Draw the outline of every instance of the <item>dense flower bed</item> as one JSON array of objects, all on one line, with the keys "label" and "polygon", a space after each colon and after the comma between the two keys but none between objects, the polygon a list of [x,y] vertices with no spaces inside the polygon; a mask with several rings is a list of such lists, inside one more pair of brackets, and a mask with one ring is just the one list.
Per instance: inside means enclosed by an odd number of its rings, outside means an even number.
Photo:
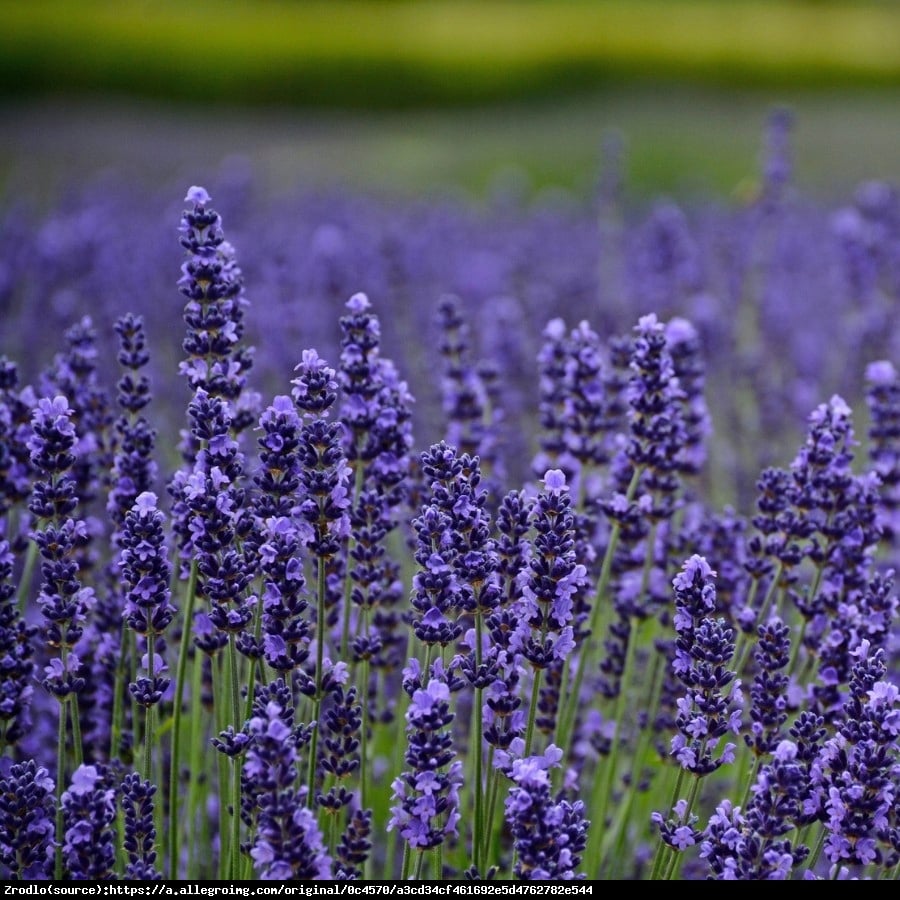
[{"label": "dense flower bed", "polygon": [[759,195],[748,205],[685,211],[662,201],[638,222],[624,216],[612,167],[592,203],[527,204],[507,193],[479,211],[454,201],[394,205],[367,197],[261,197],[246,176],[221,179],[229,233],[207,189],[190,187],[181,220],[159,228],[157,199],[109,183],[80,192],[37,220],[18,207],[5,211],[0,282],[7,354],[0,367],[0,871],[12,878],[739,878],[894,877],[899,871],[895,552],[900,465],[900,380],[894,367],[900,276],[900,199],[888,184],[864,184],[846,208],[823,211],[791,189],[786,117],[774,116]]}]

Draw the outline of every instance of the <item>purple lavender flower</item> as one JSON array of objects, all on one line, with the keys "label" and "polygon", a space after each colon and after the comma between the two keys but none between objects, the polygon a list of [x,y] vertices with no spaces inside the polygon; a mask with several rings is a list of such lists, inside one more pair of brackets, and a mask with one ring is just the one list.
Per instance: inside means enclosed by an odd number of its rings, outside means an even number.
[{"label": "purple lavender flower", "polygon": [[[659,831],[660,837],[664,845],[679,852],[683,852],[699,843],[702,833],[696,827],[699,820],[698,816],[689,810],[687,800],[681,799],[674,806],[669,817],[664,817],[662,813],[655,811],[651,814],[651,821]],[[725,801],[730,808],[730,801]]]},{"label": "purple lavender flower", "polygon": [[124,875],[126,879],[144,881],[161,880],[161,876],[156,867],[156,831],[154,823],[154,809],[153,798],[156,791],[156,786],[132,772],[123,779],[121,787],[121,805],[124,816],[124,833],[123,846],[128,856],[128,861]]},{"label": "purple lavender flower", "polygon": [[341,318],[340,323],[342,334],[339,379],[343,392],[341,418],[346,427],[345,454],[354,469],[377,456],[378,448],[372,445],[373,429],[381,410],[378,396],[381,384],[379,348],[380,344],[380,323],[377,316],[370,311],[371,305],[366,295],[358,292],[347,301],[348,313]]},{"label": "purple lavender flower", "polygon": [[706,441],[712,430],[710,416],[704,396],[705,370],[699,334],[695,326],[686,319],[677,317],[670,320],[665,327],[666,343],[672,358],[674,374],[683,393],[685,440],[685,445],[681,458],[683,474],[695,475],[700,471],[706,459]]},{"label": "purple lavender flower", "polygon": [[[156,476],[156,464],[152,457],[156,434],[141,412],[150,400],[149,380],[139,371],[149,362],[141,317],[128,313],[117,320],[115,328],[119,338],[119,363],[126,369],[118,383],[118,403],[122,412],[115,422],[114,449],[106,506],[112,547],[121,550],[122,531],[126,516],[140,493],[149,490]],[[78,648],[79,654],[89,662],[90,671],[85,690],[79,699],[84,725],[82,731],[85,745],[102,754],[110,747],[117,675],[123,656],[122,634],[124,603],[115,561],[109,560],[98,582],[98,594],[91,621]],[[127,732],[120,737],[120,742],[129,740]],[[112,747],[112,753],[117,754],[122,747]]]},{"label": "purple lavender flower", "polygon": [[106,509],[117,529],[121,528],[126,514],[139,494],[151,490],[156,474],[157,466],[152,456],[157,433],[141,413],[151,399],[149,381],[141,371],[149,361],[142,317],[127,313],[116,321],[116,330],[120,344],[118,359],[125,371],[118,383],[118,402],[123,411],[115,425],[118,441],[113,463],[110,490]]},{"label": "purple lavender flower", "polygon": [[[498,557],[497,572],[501,580],[504,599],[500,606],[505,606],[521,596],[520,573],[526,569],[530,551],[530,542],[525,538],[530,530],[531,504],[520,491],[511,491],[504,497],[498,509],[496,519],[496,527],[499,534],[494,545]],[[499,641],[494,639],[505,647],[509,641]]]},{"label": "purple lavender flower", "polygon": [[510,659],[509,654],[504,650],[498,650],[496,662],[497,679],[484,689],[482,711],[485,741],[496,750],[507,751],[514,740],[522,736],[526,728],[526,719],[519,690],[520,670]]},{"label": "purple lavender flower", "polygon": [[758,643],[754,655],[757,666],[757,671],[750,689],[751,700],[750,713],[751,722],[750,733],[744,735],[745,742],[758,757],[771,752],[780,744],[783,726],[787,719],[787,704],[786,695],[789,679],[783,671],[788,665],[790,656],[790,629],[778,617],[772,617],[768,622],[758,628]]},{"label": "purple lavender flower", "polygon": [[100,881],[114,879],[115,845],[116,790],[111,781],[111,773],[103,766],[81,765],[73,774],[70,786],[62,795],[64,827],[63,862],[67,877],[71,879]]},{"label": "purple lavender flower", "polygon": [[20,880],[49,879],[52,875],[55,826],[54,821],[54,784],[46,769],[37,765],[32,759],[21,763],[13,763],[6,774],[0,779],[0,866],[6,869],[8,876]]},{"label": "purple lavender flower", "polygon": [[735,630],[752,635],[757,613],[747,606],[751,589],[751,579],[748,569],[748,554],[747,521],[728,506],[720,513],[713,513],[703,503],[690,503],[685,509],[682,526],[673,538],[671,552],[678,555],[682,560],[693,553],[704,556],[717,571],[716,586],[717,610],[724,615]]},{"label": "purple lavender flower", "polygon": [[[586,843],[589,824],[584,815],[584,804],[579,799],[572,803],[564,798],[552,798],[548,758],[547,754],[513,760],[508,775],[514,783],[505,802],[506,819],[512,834],[516,856],[514,875],[518,880],[582,880],[587,876],[577,872]],[[558,764],[561,752],[555,758]],[[548,751],[558,749],[551,746]]]},{"label": "purple lavender flower", "polygon": [[438,302],[437,321],[441,331],[439,351],[444,361],[444,374],[442,380],[442,402],[447,424],[445,442],[459,449],[460,455],[479,456],[489,481],[502,474],[499,454],[497,429],[502,410],[491,406],[485,368],[473,363],[471,356],[470,330],[458,298],[452,295],[446,295]]},{"label": "purple lavender flower", "polygon": [[[31,407],[26,399],[31,389],[23,391],[18,388],[19,377],[17,366],[4,356],[0,356],[0,516],[9,524],[9,513],[26,500],[31,490],[31,472],[30,453],[27,446],[27,439],[30,434]],[[19,534],[7,533],[13,551],[18,552],[22,540]]]},{"label": "purple lavender flower", "polygon": [[[809,417],[809,430],[805,441],[791,465],[792,485],[787,495],[802,520],[833,542],[836,536],[829,533],[830,521],[846,501],[845,496],[852,479],[850,464],[852,460],[852,447],[855,443],[852,422],[852,412],[842,398],[834,395],[829,403],[819,405]],[[814,561],[821,562],[827,550],[814,538],[807,552]]]},{"label": "purple lavender flower", "polygon": [[694,556],[685,562],[682,571],[674,578],[675,606],[674,626],[677,634],[673,671],[687,691],[679,701],[676,723],[679,733],[672,739],[671,754],[682,768],[698,777],[706,776],[734,759],[734,744],[726,744],[718,756],[714,756],[720,740],[729,730],[738,733],[741,723],[742,694],[734,672],[726,668],[734,653],[733,630],[721,619],[711,618],[717,607],[713,580],[714,574],[704,557]]},{"label": "purple lavender flower", "polygon": [[560,470],[549,470],[544,477],[544,489],[538,496],[532,515],[532,525],[536,532],[527,576],[522,576],[522,598],[520,608],[519,626],[510,641],[510,648],[537,671],[545,670],[558,661],[562,662],[574,646],[572,597],[586,574],[585,567],[575,560],[571,501],[564,473]]},{"label": "purple lavender flower", "polygon": [[352,800],[352,794],[344,786],[349,778],[360,768],[359,746],[362,723],[362,708],[357,701],[357,689],[353,687],[346,691],[339,685],[332,691],[329,704],[322,717],[322,754],[320,765],[323,771],[334,780],[336,786],[332,786],[326,794],[317,798],[317,804],[333,814]]},{"label": "purple lavender flower", "polygon": [[296,789],[297,769],[297,743],[302,736],[291,728],[283,707],[275,700],[269,700],[263,715],[256,715],[248,722],[248,732],[251,739],[243,769],[243,778],[249,794],[255,799],[257,828],[250,852],[258,876],[265,880],[332,879],[332,860],[324,846],[314,814],[307,807],[302,793]]},{"label": "purple lavender flower", "polygon": [[893,541],[900,529],[900,379],[893,364],[886,359],[871,363],[866,369],[867,382],[866,399],[871,418],[869,433],[870,444],[869,455],[880,481],[881,505],[879,512],[879,523],[885,541]]},{"label": "purple lavender flower", "polygon": [[51,660],[44,686],[62,701],[83,689],[83,680],[78,677],[79,661],[70,652],[83,633],[83,623],[93,602],[93,590],[82,586],[78,578],[77,547],[88,538],[84,522],[70,517],[76,508],[75,483],[70,474],[76,437],[71,411],[65,397],[59,396],[53,399],[45,398],[39,401],[32,420],[34,433],[29,442],[32,463],[42,477],[35,485],[29,504],[32,514],[45,524],[34,532],[33,536],[42,558],[42,585],[38,600],[45,622],[47,644],[60,647],[61,658]]},{"label": "purple lavender flower", "polygon": [[73,448],[73,460],[69,470],[75,485],[74,495],[77,499],[78,517],[85,522],[85,537],[74,551],[81,571],[85,572],[96,564],[97,554],[92,548],[93,539],[105,532],[104,523],[93,515],[93,505],[112,467],[111,430],[113,419],[107,394],[98,380],[96,335],[90,315],[85,317],[65,331],[67,351],[56,356],[53,367],[42,386],[42,393],[47,397],[61,395],[67,397],[71,407],[70,416],[77,438]]},{"label": "purple lavender flower", "polygon": [[372,810],[354,810],[335,850],[335,880],[362,880],[362,868],[368,858],[372,845]]},{"label": "purple lavender flower", "polygon": [[818,787],[822,800],[826,833],[824,852],[832,864],[846,863],[864,865],[881,862],[883,851],[879,843],[879,835],[886,830],[896,803],[896,780],[900,767],[898,740],[900,733],[900,692],[895,684],[882,680],[885,673],[884,653],[881,649],[870,655],[867,641],[859,649],[850,685],[852,694],[847,716],[836,735],[825,742],[811,772],[814,784]]},{"label": "purple lavender flower", "polygon": [[243,457],[230,433],[231,423],[224,401],[198,389],[189,406],[193,434],[203,445],[196,459],[193,472],[184,485],[183,496],[190,512],[189,525],[193,550],[197,565],[197,593],[210,601],[209,616],[216,628],[227,634],[238,634],[245,629],[252,617],[254,599],[245,594],[253,574],[235,537],[248,527],[244,503],[244,492],[240,485],[243,469]]},{"label": "purple lavender flower", "polygon": [[301,532],[294,521],[287,517],[280,516],[267,519],[262,524],[260,538],[264,541],[259,549],[261,573],[264,585],[262,596],[263,609],[262,622],[263,633],[262,642],[263,655],[267,664],[287,677],[287,673],[299,669],[309,657],[312,634],[311,622],[306,614],[309,604],[306,598],[306,582],[299,553],[303,543]]},{"label": "purple lavender flower", "polygon": [[38,631],[37,627],[28,624],[18,611],[12,579],[14,564],[14,557],[6,540],[0,540],[0,749],[15,746],[19,739],[28,732],[31,723],[30,710],[33,690],[31,684],[34,668],[33,656],[34,652],[33,641]]},{"label": "purple lavender flower", "polygon": [[328,422],[324,416],[336,400],[335,372],[313,351],[304,351],[303,360],[296,368],[301,374],[292,382],[295,386],[293,393],[294,402],[306,419],[301,429],[298,451],[301,500],[298,510],[299,517],[308,523],[312,530],[309,545],[319,564],[325,566],[330,558],[337,554],[349,531],[348,508],[350,504],[348,485],[350,470],[341,446],[341,426],[335,422]]},{"label": "purple lavender flower", "polygon": [[566,337],[562,320],[554,319],[544,328],[545,343],[538,357],[541,368],[541,397],[542,453],[535,462],[536,466],[561,468],[575,484],[588,475],[581,469],[602,465],[610,459],[613,451],[612,435],[621,424],[621,407],[608,371],[608,366],[599,337],[585,320]]},{"label": "purple lavender flower", "polygon": [[456,565],[458,552],[453,533],[454,511],[457,498],[462,498],[461,513],[473,506],[462,475],[464,464],[472,462],[470,458],[460,459],[454,448],[442,442],[431,447],[422,457],[423,474],[431,483],[431,498],[413,523],[417,538],[414,554],[419,569],[414,576],[410,603],[413,609],[412,624],[415,635],[426,644],[448,645],[463,633],[465,627],[458,620],[464,588],[460,586]]},{"label": "purple lavender flower", "polygon": [[[283,673],[296,669],[307,660],[312,633],[311,624],[307,615],[306,584],[300,550],[311,537],[311,527],[295,518],[296,493],[300,487],[299,459],[300,419],[291,397],[278,395],[260,418],[260,468],[254,480],[260,490],[254,502],[254,527],[248,543],[252,543],[263,581],[262,654],[270,666]],[[241,643],[251,641],[250,634],[241,634]]]},{"label": "purple lavender flower", "polygon": [[260,417],[258,430],[261,434],[258,440],[260,468],[253,479],[260,491],[255,503],[255,511],[260,520],[272,517],[289,517],[293,511],[295,494],[299,487],[298,458],[300,418],[290,396],[278,395]]},{"label": "purple lavender flower", "polygon": [[225,240],[220,216],[210,205],[210,196],[202,187],[192,187],[185,198],[193,208],[184,212],[180,223],[181,243],[190,256],[183,264],[179,288],[187,300],[184,310],[184,319],[188,329],[183,345],[187,358],[180,366],[181,373],[187,377],[191,389],[228,400],[232,425],[237,432],[256,421],[251,409],[242,409],[237,403],[246,385],[247,373],[252,365],[252,350],[242,347],[244,307],[248,304],[243,295],[243,276],[235,261],[233,248]]},{"label": "purple lavender flower", "polygon": [[[342,570],[332,571],[349,535],[349,510],[351,499],[348,484],[351,473],[341,443],[341,424],[328,421],[327,417],[336,400],[337,385],[334,370],[327,366],[314,350],[305,350],[296,369],[300,374],[294,381],[293,399],[304,420],[300,433],[298,451],[300,494],[296,517],[308,527],[307,547],[314,560],[317,588],[315,672],[305,689],[313,698],[315,724],[320,725],[321,704],[328,692],[325,668],[325,648],[328,629],[333,623],[328,614],[341,596]],[[313,791],[318,770],[317,747],[318,730],[313,736],[309,791]]]},{"label": "purple lavender flower", "polygon": [[791,507],[791,475],[787,470],[773,467],[769,467],[762,472],[757,482],[757,507],[760,512],[751,520],[759,534],[751,538],[748,544],[751,556],[747,563],[748,572],[757,580],[771,574],[777,561],[782,569],[788,572],[803,560],[803,551],[799,541],[809,537],[814,529],[808,522],[800,518]]},{"label": "purple lavender flower", "polygon": [[775,749],[771,761],[762,768],[752,789],[752,798],[745,813],[725,801],[717,808],[702,835],[700,857],[706,860],[712,877],[728,880],[789,880],[795,869],[807,856],[810,850],[802,844],[797,845],[783,838],[796,826],[801,815],[805,774],[797,759],[797,747],[792,741],[781,741]]},{"label": "purple lavender flower", "polygon": [[[432,676],[426,685],[407,689],[412,699],[406,714],[408,747],[404,756],[408,769],[394,780],[391,813],[388,830],[396,829],[413,850],[424,851],[442,844],[449,835],[455,835],[459,818],[459,788],[462,783],[462,762],[456,759],[449,727],[454,717],[449,708],[450,688],[442,671],[432,668]],[[406,670],[404,674],[412,676],[414,670]]]},{"label": "purple lavender flower", "polygon": [[401,641],[395,633],[401,619],[393,607],[400,601],[399,566],[386,552],[387,536],[397,527],[399,510],[408,493],[404,480],[410,470],[412,396],[391,362],[380,356],[380,323],[365,294],[357,293],[347,302],[348,314],[341,318],[342,340],[341,364],[338,375],[343,391],[340,416],[345,426],[344,443],[347,459],[354,472],[355,504],[351,511],[351,528],[354,539],[347,564],[351,583],[350,606],[344,610],[342,645],[347,643],[352,625],[354,631],[353,650],[356,659],[367,659],[379,669],[390,669],[396,663],[391,654]]},{"label": "purple lavender flower", "polygon": [[120,561],[126,605],[125,618],[127,624],[147,642],[144,657],[148,665],[148,675],[140,677],[128,687],[140,705],[147,707],[158,703],[169,685],[169,679],[162,675],[162,661],[158,653],[162,648],[160,644],[163,633],[174,617],[176,610],[170,601],[171,568],[167,556],[162,514],[157,508],[156,494],[145,492],[137,497],[133,507],[126,516],[122,531]]},{"label": "purple lavender flower", "polygon": [[661,519],[668,518],[674,510],[675,494],[679,485],[677,473],[683,466],[684,452],[688,438],[684,421],[683,404],[685,396],[675,375],[674,362],[668,348],[664,325],[652,314],[641,318],[635,328],[637,335],[634,340],[630,363],[632,374],[628,389],[630,438],[626,448],[626,456],[632,468],[646,473],[642,481],[644,488],[654,496],[653,516]]}]

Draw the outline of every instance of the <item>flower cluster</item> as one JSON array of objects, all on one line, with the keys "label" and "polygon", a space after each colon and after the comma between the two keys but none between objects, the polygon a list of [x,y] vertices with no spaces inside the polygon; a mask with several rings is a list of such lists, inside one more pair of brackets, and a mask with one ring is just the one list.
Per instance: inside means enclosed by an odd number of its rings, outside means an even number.
[{"label": "flower cluster", "polygon": [[157,508],[157,498],[153,493],[145,492],[137,497],[133,507],[126,516],[121,537],[121,565],[126,604],[125,622],[146,641],[143,664],[148,674],[139,678],[128,687],[139,706],[148,707],[158,703],[169,685],[169,679],[163,675],[164,665],[158,652],[160,639],[177,611],[170,601],[171,592],[169,587],[171,572],[166,547],[162,513]]},{"label": "flower cluster", "polygon": [[[179,287],[186,300],[184,319],[188,329],[183,345],[187,358],[180,366],[180,372],[188,379],[191,389],[234,402],[242,393],[252,361],[252,353],[241,345],[245,300],[243,296],[243,276],[236,262],[233,248],[225,239],[220,215],[210,206],[211,196],[202,186],[190,187],[185,199],[193,208],[184,212],[180,225],[181,243],[189,255],[183,266]],[[231,413],[236,428],[242,425],[236,407]]]},{"label": "flower cluster", "polygon": [[263,714],[254,716],[247,725],[251,741],[243,771],[256,804],[255,814],[257,822],[256,836],[250,853],[259,876],[265,880],[316,879],[330,879],[332,875],[332,861],[323,846],[321,834],[313,814],[307,807],[302,793],[295,788],[298,740],[303,740],[302,734],[292,730],[284,709],[276,700],[269,700]]},{"label": "flower cluster", "polygon": [[[168,331],[154,304],[113,318],[120,377],[89,317],[60,330],[64,348],[23,388],[14,364],[0,359],[0,877],[155,880],[711,878],[715,879],[888,878],[900,864],[896,571],[897,391],[894,367],[900,194],[870,186],[825,230],[841,248],[832,268],[816,262],[822,307],[802,330],[790,324],[807,313],[801,209],[792,207],[784,121],[776,121],[763,192],[715,241],[674,203],[658,204],[627,239],[614,228],[615,185],[601,198],[602,264],[574,270],[597,230],[572,230],[563,210],[546,210],[522,231],[493,233],[450,208],[367,242],[379,220],[367,204],[318,207],[296,232],[280,224],[283,253],[233,172],[220,197],[245,215],[247,246],[269,239],[252,279],[273,288],[253,332],[266,344],[261,372],[244,346],[244,281],[206,190],[192,187],[181,224],[187,403],[177,401],[148,336]],[[3,308],[56,318],[87,285],[99,299],[121,222],[111,197],[101,216],[55,220],[42,239],[43,264],[33,282],[12,250],[8,266],[24,295]],[[853,292],[846,361],[812,319],[836,319],[835,284]],[[853,377],[866,362],[870,416],[864,451],[854,457]],[[148,242],[135,241],[124,283],[154,283],[142,269]],[[811,408],[801,448],[792,459],[781,440]],[[157,467],[174,464],[166,505],[154,493]],[[0,238],[16,249],[16,229],[0,216]],[[459,253],[466,230],[482,240],[477,253]],[[250,374],[273,391],[258,405]],[[297,297],[315,310],[297,327]],[[576,328],[554,317],[562,298]],[[550,320],[534,345],[529,325]],[[415,431],[438,437],[416,450]]]},{"label": "flower cluster", "polygon": [[726,668],[734,653],[733,630],[722,618],[714,619],[716,600],[713,578],[715,574],[704,557],[694,556],[685,562],[681,572],[674,578],[675,608],[674,626],[677,635],[672,669],[686,690],[678,704],[677,728],[679,732],[672,740],[671,753],[681,767],[697,776],[707,776],[724,764],[733,762],[735,745],[727,742],[718,753],[719,740],[730,731],[739,734],[741,723],[742,693],[735,672]]},{"label": "flower cluster", "polygon": [[[542,881],[584,879],[585,875],[577,872],[585,848],[589,823],[585,819],[584,803],[578,800],[573,803],[565,799],[553,800],[548,760],[561,758],[561,751],[552,747],[542,757],[531,756],[513,760],[508,774],[513,783],[506,801],[505,810],[512,834],[516,856],[515,876],[520,879]],[[550,750],[556,750],[555,756],[550,755]]]},{"label": "flower cluster", "polygon": [[412,664],[405,672],[405,688],[412,698],[406,715],[408,747],[404,756],[408,769],[393,781],[393,802],[388,829],[396,829],[412,849],[422,851],[438,846],[446,840],[448,835],[456,835],[459,818],[459,789],[462,782],[462,762],[455,758],[452,737],[448,728],[454,718],[449,708],[450,688],[442,669],[436,664],[427,683],[423,684],[418,666]]}]

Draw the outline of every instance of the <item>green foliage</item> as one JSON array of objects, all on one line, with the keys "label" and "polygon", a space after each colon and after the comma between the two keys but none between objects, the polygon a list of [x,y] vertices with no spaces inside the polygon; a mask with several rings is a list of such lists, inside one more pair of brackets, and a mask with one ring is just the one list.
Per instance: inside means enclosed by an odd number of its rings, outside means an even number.
[{"label": "green foliage", "polygon": [[346,0],[342,3],[232,0],[228,3],[125,0],[38,0],[28,3],[0,1],[0,91],[9,94],[24,92],[109,92],[217,103],[384,108],[434,104],[461,104],[548,94],[623,80],[686,79],[726,84],[835,86],[900,84],[896,36],[900,31],[900,6],[893,4],[735,2],[642,0],[607,0],[603,3],[483,0],[417,2],[392,0]]}]

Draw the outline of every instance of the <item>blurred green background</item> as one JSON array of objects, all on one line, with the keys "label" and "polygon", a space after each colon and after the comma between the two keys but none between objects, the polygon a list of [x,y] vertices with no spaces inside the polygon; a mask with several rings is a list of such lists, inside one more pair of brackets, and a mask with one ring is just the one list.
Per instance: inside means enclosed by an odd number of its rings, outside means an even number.
[{"label": "blurred green background", "polygon": [[628,188],[635,196],[752,192],[763,120],[773,105],[787,105],[796,112],[796,170],[800,185],[825,196],[838,196],[863,177],[900,177],[900,2],[789,0],[314,0],[0,0],[0,175],[8,188],[49,192],[59,181],[109,168],[156,180],[191,168],[200,178],[236,155],[251,161],[274,190],[299,181],[414,191],[455,184],[481,193],[512,171],[535,187],[589,188],[595,178],[600,140],[612,129],[625,136]]}]

